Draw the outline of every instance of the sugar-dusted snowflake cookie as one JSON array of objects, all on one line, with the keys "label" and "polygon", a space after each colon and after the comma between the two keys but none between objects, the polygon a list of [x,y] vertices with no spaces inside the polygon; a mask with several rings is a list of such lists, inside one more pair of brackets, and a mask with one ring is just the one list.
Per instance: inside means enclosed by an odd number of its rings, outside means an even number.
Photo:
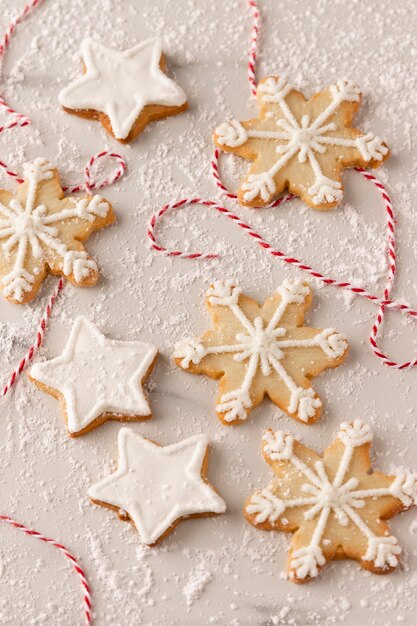
[{"label": "sugar-dusted snowflake cookie", "polygon": [[322,457],[300,443],[290,434],[268,430],[263,437],[263,455],[274,471],[275,476],[269,486],[253,494],[246,502],[245,514],[249,522],[259,529],[293,532],[288,561],[289,578],[295,582],[304,583],[317,576],[320,569],[331,559],[350,558],[359,561],[362,567],[379,574],[388,573],[397,567],[401,549],[396,538],[390,534],[385,520],[417,504],[417,474],[401,471],[394,476],[375,471],[371,468],[370,453],[372,435],[370,427],[358,419],[351,422],[342,423],[337,438],[325,451]]},{"label": "sugar-dusted snowflake cookie", "polygon": [[57,169],[44,159],[40,158],[24,166],[24,182],[19,185],[15,196],[5,190],[0,190],[0,284],[5,297],[12,302],[21,304],[32,300],[36,295],[48,271],[53,274],[66,276],[75,286],[92,286],[98,281],[98,271],[96,263],[85,251],[82,243],[88,239],[91,233],[114,222],[115,217],[110,204],[98,195],[79,197],[64,197]]},{"label": "sugar-dusted snowflake cookie", "polygon": [[236,154],[253,162],[245,179],[238,190],[238,200],[246,206],[266,206],[279,196],[285,189],[300,197],[311,207],[323,210],[336,206],[343,196],[341,177],[344,169],[351,167],[377,167],[389,156],[389,150],[382,140],[371,132],[364,134],[351,126],[352,120],[360,105],[361,94],[358,88],[348,80],[339,80],[336,84],[306,100],[302,93],[290,87],[283,78],[269,76],[260,81],[257,91],[260,114],[258,118],[243,122],[233,120],[221,124],[214,133],[214,141],[220,149]]},{"label": "sugar-dusted snowflake cookie", "polygon": [[158,355],[157,349],[150,343],[138,341],[124,341],[108,339],[90,322],[81,316],[75,320],[66,345],[61,355],[51,360],[34,364],[28,376],[40,389],[60,400],[69,435],[75,437],[86,433],[110,419],[121,421],[130,421],[151,418],[151,411],[142,387],[152,370]]},{"label": "sugar-dusted snowflake cookie", "polygon": [[187,108],[186,96],[182,89],[164,73],[165,65],[163,52],[160,41],[156,39],[150,39],[122,52],[112,50],[87,38],[82,44],[82,50],[85,72],[83,76],[75,80],[60,92],[59,97],[60,102],[66,111],[90,119],[98,119],[105,129],[119,141],[125,143],[132,141],[152,121],[180,113]]},{"label": "sugar-dusted snowflake cookie", "polygon": [[348,347],[345,337],[331,328],[322,330],[304,326],[304,316],[312,301],[310,287],[303,282],[286,280],[262,306],[241,293],[241,289],[230,281],[214,283],[207,292],[206,304],[213,323],[213,329],[205,332],[200,339],[186,338],[176,344],[174,354],[176,365],[192,373],[205,374],[215,379],[220,379],[217,409],[218,417],[226,424],[234,424],[245,420],[250,411],[262,402],[265,394],[279,407],[289,415],[303,422],[314,422],[322,413],[322,403],[311,387],[310,379],[316,376],[326,369],[336,367],[344,361]]},{"label": "sugar-dusted snowflake cookie", "polygon": [[88,493],[93,502],[115,510],[122,520],[130,520],[138,530],[141,541],[148,545],[154,545],[170,533],[181,520],[193,517],[203,517],[223,513],[226,509],[225,503],[206,479],[208,456],[208,441],[205,435],[199,434],[177,443],[163,447],[134,433],[129,428],[122,428],[119,432],[119,466],[116,472],[91,487]]}]

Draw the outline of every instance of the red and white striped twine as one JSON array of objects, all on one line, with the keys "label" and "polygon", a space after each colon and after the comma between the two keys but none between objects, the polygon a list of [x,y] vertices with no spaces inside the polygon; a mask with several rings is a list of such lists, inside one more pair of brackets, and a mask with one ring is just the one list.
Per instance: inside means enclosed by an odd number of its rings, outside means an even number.
[{"label": "red and white striped twine", "polygon": [[[102,188],[113,184],[123,176],[126,170],[126,163],[122,156],[114,152],[106,151],[101,151],[90,158],[84,169],[85,182],[72,188],[64,187],[63,190],[70,193],[74,193],[85,190],[89,193],[93,190]],[[116,169],[109,175],[101,181],[94,181],[92,173],[97,162],[103,159],[114,159],[118,165]]]},{"label": "red and white striped twine", "polygon": [[257,89],[257,84],[255,72],[256,72],[256,68],[258,44],[258,40],[260,29],[260,13],[255,0],[247,0],[252,14],[252,30],[250,42],[250,48],[248,66],[248,79],[252,96],[256,97]]},{"label": "red and white striped twine", "polygon": [[[3,57],[10,44],[11,39],[18,25],[35,9],[44,1],[42,0],[32,0],[25,5],[21,13],[12,19],[5,33],[0,42],[0,59]],[[0,110],[4,112],[12,117],[13,120],[0,126],[0,133],[4,131],[18,126],[21,127],[26,126],[32,122],[27,116],[17,112],[6,103],[0,94]]]},{"label": "red and white striped twine", "polygon": [[65,546],[52,539],[45,536],[38,532],[27,527],[8,516],[4,515],[0,515],[0,520],[28,535],[53,546],[63,553],[65,557],[69,560],[73,568],[78,575],[82,589],[84,605],[85,626],[89,626],[92,622],[91,604],[92,604],[90,587],[84,571],[77,560],[68,550]]},{"label": "red and white striped twine", "polygon": [[61,277],[50,298],[39,323],[35,341],[21,360],[18,365],[9,376],[7,382],[3,388],[1,396],[6,396],[22,373],[33,358],[43,342],[46,331],[48,321],[51,315],[54,304],[65,283],[63,278]]},{"label": "red and white striped twine", "polygon": [[26,4],[20,14],[18,14],[14,19],[13,17],[5,33],[0,41],[0,58],[2,57],[9,46],[12,37],[18,25],[36,8],[44,1],[42,0],[32,0]]},{"label": "red and white striped twine", "polygon": [[[84,182],[73,187],[64,186],[62,190],[71,193],[76,193],[84,190],[88,193],[95,189],[99,189],[113,184],[123,176],[126,170],[126,163],[123,157],[115,152],[105,151],[101,151],[90,158],[84,169]],[[117,163],[116,169],[106,177],[101,180],[95,181],[92,178],[92,171],[97,162],[105,158],[108,159],[114,159]],[[0,166],[9,177],[13,178],[19,184],[25,181],[17,173],[9,169],[7,165],[4,162],[0,161]]]}]

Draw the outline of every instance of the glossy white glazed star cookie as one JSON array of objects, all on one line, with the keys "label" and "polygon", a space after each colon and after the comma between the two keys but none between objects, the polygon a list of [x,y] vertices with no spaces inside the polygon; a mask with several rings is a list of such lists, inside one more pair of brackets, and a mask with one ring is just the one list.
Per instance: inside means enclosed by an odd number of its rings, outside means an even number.
[{"label": "glossy white glazed star cookie", "polygon": [[143,391],[142,386],[152,370],[158,354],[156,348],[149,343],[138,341],[124,341],[108,339],[90,322],[85,318],[80,316],[75,320],[66,345],[61,355],[51,360],[33,365],[29,377],[38,387],[61,401],[70,436],[76,436],[86,433],[109,419],[127,421],[151,418],[151,410]]},{"label": "glossy white glazed star cookie", "polygon": [[129,141],[139,134],[149,121],[178,113],[186,109],[187,104],[185,92],[163,72],[165,66],[162,47],[159,39],[149,39],[125,51],[115,51],[89,39],[85,39],[82,44],[82,53],[85,69],[84,75],[74,81],[60,92],[59,101],[66,110],[88,118],[97,118],[114,137],[122,142]]},{"label": "glossy white glazed star cookie", "polygon": [[203,433],[171,445],[162,447],[134,433],[131,429],[123,428],[119,432],[118,444],[119,448],[119,466],[116,472],[91,487],[88,492],[90,497],[94,502],[116,510],[122,519],[130,519],[138,531],[142,542],[151,546],[171,532],[181,519],[223,513],[226,508],[225,503],[205,478],[207,461],[208,439]]}]

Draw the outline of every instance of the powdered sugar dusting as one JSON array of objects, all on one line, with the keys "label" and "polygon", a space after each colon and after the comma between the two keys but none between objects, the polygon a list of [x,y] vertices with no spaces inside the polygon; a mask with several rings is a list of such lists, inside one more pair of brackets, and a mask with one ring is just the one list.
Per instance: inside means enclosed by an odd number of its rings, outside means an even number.
[{"label": "powdered sugar dusting", "polygon": [[[150,341],[163,353],[147,385],[154,417],[146,423],[132,424],[133,430],[165,445],[202,431],[212,439],[208,476],[229,505],[226,516],[184,521],[157,547],[138,557],[138,533],[109,510],[91,505],[86,495],[89,486],[116,468],[118,424],[109,423],[77,441],[68,439],[57,400],[37,391],[24,377],[1,409],[0,430],[0,509],[63,541],[80,559],[94,590],[96,624],[192,626],[196,623],[237,626],[274,624],[273,620],[300,625],[412,623],[416,612],[417,564],[412,512],[391,522],[405,552],[402,569],[388,577],[373,577],[347,561],[330,567],[313,586],[296,587],[279,575],[285,566],[287,538],[254,531],[245,523],[241,512],[246,496],[269,475],[258,452],[262,430],[282,423],[312,448],[321,449],[344,419],[361,417],[373,425],[377,465],[386,471],[390,462],[413,468],[416,445],[415,402],[417,372],[392,372],[375,361],[366,342],[374,307],[314,283],[314,308],[307,321],[318,328],[327,319],[347,335],[352,349],[346,365],[319,378],[317,392],[327,399],[325,415],[317,426],[295,425],[267,401],[243,426],[224,428],[214,415],[215,383],[176,370],[169,361],[174,343],[188,332],[202,333],[208,322],[200,301],[211,280],[235,275],[245,292],[260,301],[286,278],[301,278],[298,272],[277,264],[230,225],[199,205],[165,221],[159,235],[168,247],[214,250],[223,257],[200,264],[157,257],[148,249],[145,228],[150,215],[172,199],[195,194],[220,200],[209,174],[212,129],[232,114],[243,120],[252,115],[246,72],[250,22],[245,3],[145,0],[48,1],[19,29],[3,67],[1,93],[15,108],[31,117],[34,125],[0,135],[2,159],[18,172],[21,163],[41,155],[56,162],[66,186],[78,184],[80,170],[90,155],[104,148],[119,151],[129,165],[126,177],[105,192],[119,218],[116,224],[88,242],[103,278],[97,287],[80,291],[68,285],[53,311],[48,337],[38,359],[59,355],[75,317],[82,312],[109,338]],[[392,195],[398,218],[399,264],[395,297],[417,305],[416,180],[414,175],[417,62],[414,46],[417,18],[412,0],[394,5],[388,0],[372,3],[320,0],[314,3],[261,0],[262,24],[259,76],[281,73],[308,95],[346,75],[362,87],[364,102],[355,124],[383,136],[394,153],[378,174]],[[184,88],[191,106],[185,114],[150,125],[132,146],[119,146],[96,124],[65,114],[56,103],[59,90],[80,73],[80,41],[89,35],[119,50],[154,35],[164,35],[168,73]],[[379,293],[386,268],[384,215],[371,187],[353,172],[344,177],[345,201],[332,213],[316,213],[296,201],[273,210],[238,209],[239,216],[278,246],[301,257],[325,273],[366,283],[362,285]],[[77,619],[80,603],[78,584],[58,557],[7,528],[1,530],[0,623],[16,617],[25,624],[68,626]],[[25,350],[57,279],[50,277],[35,302],[19,309],[3,302],[0,308],[1,372],[7,372]],[[384,343],[398,360],[417,347],[415,324],[390,312],[384,328]],[[200,596],[189,606],[183,590],[200,563],[213,576]],[[225,156],[223,167],[231,187],[242,173],[239,159]],[[3,31],[18,3],[5,0],[0,22]],[[14,181],[0,173],[2,187],[15,191]]]},{"label": "powdered sugar dusting", "polygon": [[189,607],[200,598],[204,590],[208,584],[213,578],[213,574],[203,566],[205,565],[201,563],[190,572],[189,578],[183,589],[183,593],[186,599],[187,605]]}]

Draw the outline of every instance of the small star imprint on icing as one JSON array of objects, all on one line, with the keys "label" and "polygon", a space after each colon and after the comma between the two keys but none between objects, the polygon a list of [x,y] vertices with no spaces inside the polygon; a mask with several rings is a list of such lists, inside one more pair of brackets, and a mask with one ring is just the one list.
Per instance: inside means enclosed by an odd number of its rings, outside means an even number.
[{"label": "small star imprint on icing", "polygon": [[375,573],[388,573],[398,566],[401,549],[397,540],[390,532],[385,520],[417,504],[417,474],[401,470],[393,477],[371,469],[370,455],[372,433],[369,426],[358,419],[342,423],[337,438],[325,451],[322,457],[300,443],[290,434],[268,430],[263,435],[263,456],[271,466],[276,476],[268,487],[254,493],[246,502],[245,515],[250,523],[259,529],[293,532],[288,562],[289,578],[295,582],[302,583],[316,577],[327,561],[336,558],[349,558],[358,560],[363,567]]},{"label": "small star imprint on icing", "polygon": [[371,132],[365,134],[351,127],[352,120],[360,105],[361,94],[358,88],[348,80],[338,80],[336,84],[306,100],[303,94],[289,86],[283,78],[270,76],[260,81],[257,91],[260,117],[241,123],[236,120],[225,122],[215,130],[214,141],[219,148],[253,161],[246,178],[238,190],[238,200],[246,206],[266,206],[274,200],[286,189],[300,197],[311,207],[324,210],[334,207],[341,201],[343,194],[341,178],[344,169],[352,167],[378,167],[389,155],[389,149],[382,140]]},{"label": "small star imprint on icing", "polygon": [[338,367],[346,357],[348,347],[346,338],[332,328],[321,330],[304,326],[304,315],[312,300],[310,289],[304,282],[286,280],[261,307],[254,301],[241,293],[241,289],[230,281],[217,281],[207,292],[207,306],[215,328],[208,331],[199,339],[187,337],[176,344],[174,354],[175,360],[178,366],[193,373],[204,374],[220,380],[217,413],[220,419],[227,424],[237,423],[246,419],[250,410],[261,403],[265,394],[278,406],[289,415],[303,422],[313,422],[321,415],[322,403],[311,387],[310,379],[320,374],[324,369]]},{"label": "small star imprint on icing", "polygon": [[51,360],[33,365],[29,377],[39,388],[60,400],[63,404],[67,428],[71,437],[81,435],[111,419],[126,421],[151,418],[151,410],[142,388],[154,365],[158,352],[152,344],[139,341],[124,341],[108,339],[92,324],[85,318],[81,316],[75,320],[66,345],[61,355]]},{"label": "small star imprint on icing", "polygon": [[48,271],[53,274],[66,276],[75,286],[93,286],[98,281],[98,270],[95,261],[86,253],[82,244],[92,232],[113,223],[114,217],[110,203],[97,195],[78,198],[64,197],[57,170],[45,159],[39,158],[23,167],[25,180],[18,188],[15,196],[5,190],[0,190],[0,276],[1,288],[5,296],[9,301],[20,304],[32,300],[36,295]]},{"label": "small star imprint on icing", "polygon": [[163,447],[136,434],[128,428],[122,428],[119,432],[118,444],[119,448],[119,466],[116,472],[91,487],[88,493],[93,502],[106,506],[117,511],[122,520],[131,520],[138,531],[141,540],[144,544],[153,545],[168,534],[184,518],[205,516],[223,513],[226,509],[225,503],[205,478],[205,470],[207,462],[208,442],[206,435],[199,434],[177,443]]},{"label": "small star imprint on icing", "polygon": [[183,90],[163,72],[165,66],[162,47],[159,39],[149,39],[125,51],[115,51],[89,39],[82,41],[82,52],[85,69],[84,75],[74,81],[60,92],[59,97],[60,102],[67,111],[86,117],[98,118],[105,128],[117,139],[122,142],[127,142],[136,137],[150,121],[179,113],[185,110],[187,106],[186,96]]}]

